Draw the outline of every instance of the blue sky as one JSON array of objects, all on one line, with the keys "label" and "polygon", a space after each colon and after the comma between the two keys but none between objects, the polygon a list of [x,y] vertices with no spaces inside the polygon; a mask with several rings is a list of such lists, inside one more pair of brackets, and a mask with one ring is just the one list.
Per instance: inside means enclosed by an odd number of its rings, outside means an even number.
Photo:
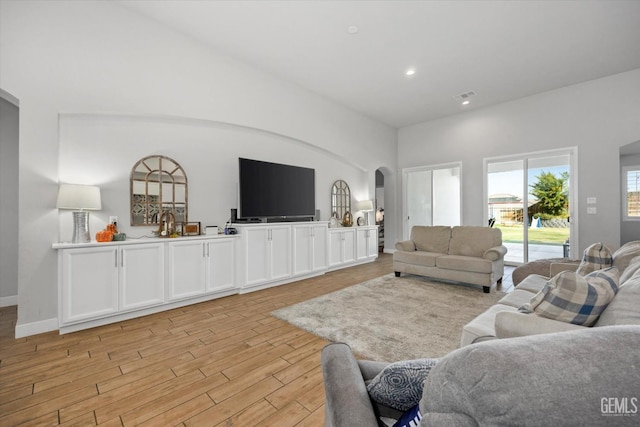
[{"label": "blue sky", "polygon": [[[489,196],[496,194],[512,194],[522,198],[523,196],[523,175],[522,170],[518,170],[514,171],[500,172],[489,174],[488,181],[488,192]],[[529,185],[535,183],[537,177],[543,172],[550,172],[559,177],[562,172],[568,172],[568,166],[556,166],[552,167],[529,169],[528,176]]]}]

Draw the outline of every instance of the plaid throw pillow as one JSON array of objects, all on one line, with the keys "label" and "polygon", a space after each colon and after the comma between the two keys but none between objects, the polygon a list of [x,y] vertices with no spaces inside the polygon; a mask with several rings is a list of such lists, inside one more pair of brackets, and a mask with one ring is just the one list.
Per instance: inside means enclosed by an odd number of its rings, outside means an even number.
[{"label": "plaid throw pillow", "polygon": [[611,251],[602,243],[595,243],[585,249],[582,260],[576,271],[579,275],[584,276],[592,272],[612,266],[613,261]]},{"label": "plaid throw pillow", "polygon": [[617,268],[611,267],[606,269],[593,272],[583,277],[574,272],[566,271],[560,273],[548,281],[542,290],[531,299],[530,303],[520,307],[519,311],[526,313],[534,313],[540,316],[568,323],[586,326],[593,326],[600,315],[611,301],[618,291],[619,273]]}]

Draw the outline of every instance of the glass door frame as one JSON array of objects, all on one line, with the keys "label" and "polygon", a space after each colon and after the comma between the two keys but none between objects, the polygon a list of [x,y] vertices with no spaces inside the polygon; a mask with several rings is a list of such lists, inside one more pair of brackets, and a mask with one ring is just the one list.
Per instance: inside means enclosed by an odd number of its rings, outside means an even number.
[{"label": "glass door frame", "polygon": [[[577,208],[578,204],[578,148],[577,146],[560,149],[556,149],[502,156],[492,157],[483,159],[483,209],[484,214],[483,223],[487,225],[489,220],[488,203],[489,199],[488,164],[496,162],[523,161],[523,171],[529,170],[529,160],[532,159],[566,155],[569,157],[569,219],[570,241],[569,254],[569,258],[575,258],[579,247],[578,225],[579,221]],[[528,213],[526,207],[528,205],[529,183],[525,176],[523,180],[523,204],[524,224],[528,224]],[[525,226],[523,229],[523,247],[524,255],[523,259],[526,264],[529,253],[528,234],[529,228]],[[505,265],[520,265],[521,263],[505,260]]]},{"label": "glass door frame", "polygon": [[[402,232],[403,240],[409,239],[410,231],[408,225],[408,218],[409,214],[408,209],[408,176],[410,173],[432,171],[444,169],[448,169],[457,168],[459,172],[459,220],[461,224],[463,209],[462,184],[463,181],[462,176],[462,162],[453,162],[447,163],[407,168],[402,169]],[[431,195],[432,199],[431,210],[431,216],[433,219],[433,211],[434,207],[433,200],[433,187],[434,183],[433,178],[431,183],[432,189]]]}]

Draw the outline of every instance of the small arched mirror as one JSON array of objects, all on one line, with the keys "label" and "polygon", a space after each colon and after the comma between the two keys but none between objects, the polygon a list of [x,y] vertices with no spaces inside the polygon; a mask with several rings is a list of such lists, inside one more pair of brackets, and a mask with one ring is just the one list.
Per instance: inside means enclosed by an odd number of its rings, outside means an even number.
[{"label": "small arched mirror", "polygon": [[351,196],[350,189],[347,183],[342,180],[334,181],[331,192],[331,216],[342,222],[345,213],[351,211]]},{"label": "small arched mirror", "polygon": [[131,208],[131,226],[157,226],[162,213],[166,211],[173,213],[177,222],[188,222],[188,202],[187,177],[181,166],[174,160],[168,157],[155,155],[146,157],[137,162],[132,169],[130,178]]}]

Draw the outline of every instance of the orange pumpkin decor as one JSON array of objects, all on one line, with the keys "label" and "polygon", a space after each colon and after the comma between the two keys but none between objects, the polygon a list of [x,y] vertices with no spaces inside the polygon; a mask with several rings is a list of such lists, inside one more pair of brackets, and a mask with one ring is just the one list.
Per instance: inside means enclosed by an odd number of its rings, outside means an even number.
[{"label": "orange pumpkin decor", "polygon": [[113,232],[107,229],[100,231],[96,233],[96,241],[99,242],[109,242],[113,240]]}]

